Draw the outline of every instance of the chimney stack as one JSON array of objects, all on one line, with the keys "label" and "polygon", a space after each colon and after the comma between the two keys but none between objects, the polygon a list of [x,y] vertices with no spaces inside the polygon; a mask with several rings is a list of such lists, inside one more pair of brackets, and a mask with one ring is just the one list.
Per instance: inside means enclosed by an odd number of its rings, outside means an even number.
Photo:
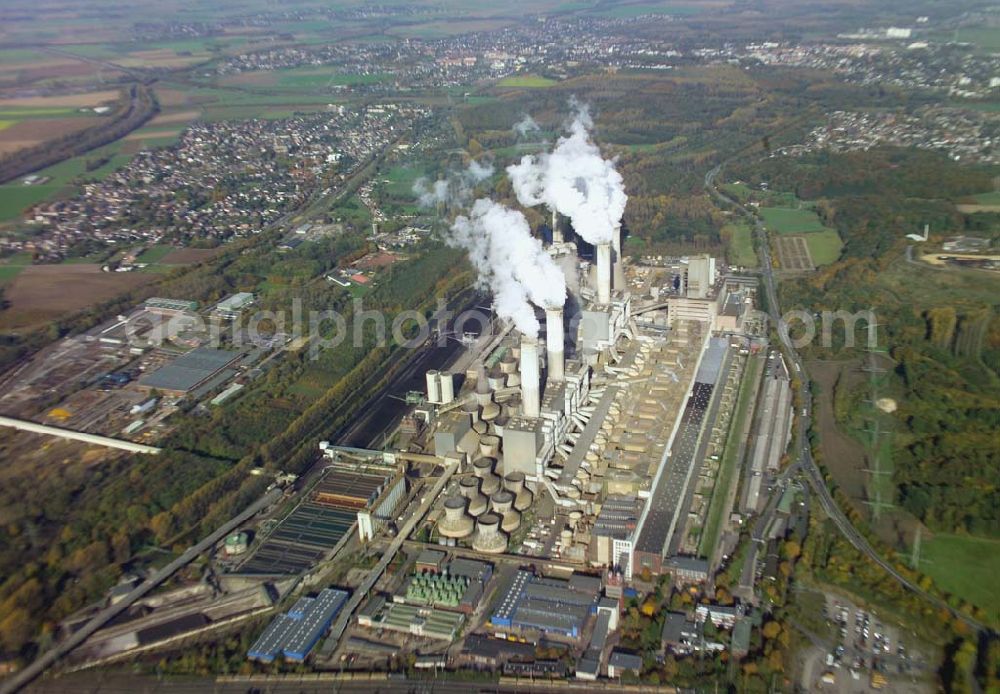
[{"label": "chimney stack", "polygon": [[615,226],[613,234],[612,263],[612,267],[613,281],[612,286],[617,290],[621,291],[625,289],[625,285],[624,268],[622,263],[621,242],[621,224]]},{"label": "chimney stack", "polygon": [[538,342],[536,338],[522,336],[521,341],[520,367],[521,377],[522,414],[526,417],[537,418],[540,413],[540,381],[538,361]]},{"label": "chimney stack", "polygon": [[559,226],[558,211],[554,209],[552,211],[552,244],[562,244],[564,240],[562,232]]},{"label": "chimney stack", "polygon": [[563,311],[560,307],[546,310],[546,336],[547,358],[547,380],[560,381],[564,379],[564,342]]},{"label": "chimney stack", "polygon": [[597,245],[597,303],[606,305],[610,303],[611,299],[611,275],[612,271],[611,262],[612,248],[610,243],[605,242]]}]

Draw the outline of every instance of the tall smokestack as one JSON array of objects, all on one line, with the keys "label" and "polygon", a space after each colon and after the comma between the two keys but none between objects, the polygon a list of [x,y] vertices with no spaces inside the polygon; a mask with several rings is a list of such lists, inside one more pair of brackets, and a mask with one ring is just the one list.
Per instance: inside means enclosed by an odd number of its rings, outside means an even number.
[{"label": "tall smokestack", "polygon": [[520,367],[521,375],[522,414],[527,417],[537,418],[540,413],[540,379],[538,361],[538,342],[536,338],[522,336],[521,341]]},{"label": "tall smokestack", "polygon": [[553,381],[561,381],[564,377],[564,342],[563,311],[560,307],[556,309],[546,309],[546,337],[547,359],[547,379]]},{"label": "tall smokestack", "polygon": [[552,211],[552,240],[553,244],[562,244],[564,241],[562,230],[559,226],[558,215],[558,211],[554,208]]},{"label": "tall smokestack", "polygon": [[625,285],[624,268],[622,263],[621,242],[621,225],[617,224],[614,229],[613,234],[613,256],[612,261],[613,287],[620,291],[625,289]]},{"label": "tall smokestack", "polygon": [[609,242],[604,242],[597,245],[597,301],[601,304],[609,304],[611,300],[611,275],[612,271],[611,262],[612,248]]}]

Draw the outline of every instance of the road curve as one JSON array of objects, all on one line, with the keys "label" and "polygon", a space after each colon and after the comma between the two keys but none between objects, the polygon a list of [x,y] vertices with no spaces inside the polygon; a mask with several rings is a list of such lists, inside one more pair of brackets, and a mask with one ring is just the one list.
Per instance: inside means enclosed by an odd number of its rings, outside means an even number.
[{"label": "road curve", "polygon": [[822,508],[844,537],[859,551],[866,555],[906,588],[939,608],[944,609],[977,631],[989,631],[988,627],[974,618],[954,608],[941,598],[926,591],[901,573],[875,550],[864,536],[851,522],[836,503],[817,464],[812,456],[808,443],[807,433],[812,414],[811,395],[809,391],[807,374],[800,356],[789,338],[787,327],[780,318],[779,304],[776,292],[767,231],[760,219],[751,215],[740,203],[721,192],[715,185],[716,178],[727,161],[711,169],[705,176],[704,183],[708,192],[726,205],[751,218],[754,224],[754,233],[758,242],[758,252],[768,305],[768,314],[775,326],[785,351],[802,383],[802,409],[798,418],[796,459],[792,465],[802,469],[820,501]]}]

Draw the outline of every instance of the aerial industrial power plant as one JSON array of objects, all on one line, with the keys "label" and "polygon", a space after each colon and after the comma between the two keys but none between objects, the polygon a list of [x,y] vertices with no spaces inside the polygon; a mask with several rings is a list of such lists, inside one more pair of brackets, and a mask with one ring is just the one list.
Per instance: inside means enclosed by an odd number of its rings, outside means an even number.
[{"label": "aerial industrial power plant", "polygon": [[593,691],[866,692],[996,691],[1000,677],[1000,603],[990,581],[1000,569],[996,421],[1000,344],[1000,191],[997,53],[1000,10],[978,0],[791,3],[724,0],[563,2],[227,3],[185,0],[120,5],[93,0],[5,0],[0,30],[0,691],[441,692]]}]

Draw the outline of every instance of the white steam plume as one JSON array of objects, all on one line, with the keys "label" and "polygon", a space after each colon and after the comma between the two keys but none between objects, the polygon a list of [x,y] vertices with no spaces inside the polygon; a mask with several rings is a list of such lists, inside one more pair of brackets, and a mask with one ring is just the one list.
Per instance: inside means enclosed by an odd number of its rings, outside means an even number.
[{"label": "white steam plume", "polygon": [[565,275],[544,250],[540,241],[531,235],[530,227],[523,214],[488,199],[478,199],[467,216],[457,217],[446,240],[449,245],[464,248],[477,272],[480,284],[492,292],[495,308],[499,316],[512,320],[519,331],[528,337],[537,337],[540,327],[531,304],[544,308],[562,307],[566,299]]},{"label": "white steam plume", "polygon": [[493,175],[494,167],[488,163],[481,163],[471,159],[467,168],[460,172],[450,174],[445,178],[430,182],[424,177],[419,178],[415,181],[412,189],[418,200],[418,204],[423,207],[433,207],[439,204],[448,203],[463,204],[469,200],[474,186]]},{"label": "white steam plume", "polygon": [[588,134],[593,123],[586,106],[571,98],[570,104],[575,112],[568,126],[569,134],[560,138],[552,152],[525,156],[520,163],[506,167],[518,199],[524,206],[534,206],[544,203],[550,208],[570,217],[574,229],[583,239],[592,244],[611,242],[622,217],[627,200],[622,177],[615,168],[615,161],[604,159]]},{"label": "white steam plume", "polygon": [[513,130],[522,137],[526,136],[530,132],[535,132],[540,130],[540,127],[537,123],[531,116],[532,115],[526,113],[520,122],[517,123],[513,126]]}]

